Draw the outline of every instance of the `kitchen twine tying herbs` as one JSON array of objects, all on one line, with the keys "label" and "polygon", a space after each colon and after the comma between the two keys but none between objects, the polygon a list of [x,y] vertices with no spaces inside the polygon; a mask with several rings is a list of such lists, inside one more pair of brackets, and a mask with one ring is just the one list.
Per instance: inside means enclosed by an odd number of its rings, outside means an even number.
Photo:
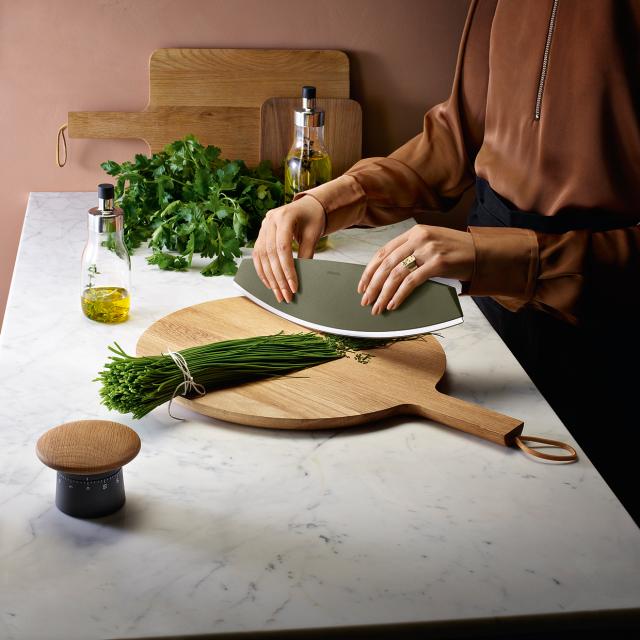
[{"label": "kitchen twine tying herbs", "polygon": [[171,405],[177,394],[186,396],[191,392],[195,392],[198,396],[202,396],[206,394],[206,390],[203,385],[196,382],[191,374],[185,359],[179,352],[174,352],[168,349],[166,355],[170,356],[183,374],[184,380],[177,385],[171,398],[168,405],[168,412],[171,417],[175,419],[184,421],[184,419],[174,416],[171,412]]}]

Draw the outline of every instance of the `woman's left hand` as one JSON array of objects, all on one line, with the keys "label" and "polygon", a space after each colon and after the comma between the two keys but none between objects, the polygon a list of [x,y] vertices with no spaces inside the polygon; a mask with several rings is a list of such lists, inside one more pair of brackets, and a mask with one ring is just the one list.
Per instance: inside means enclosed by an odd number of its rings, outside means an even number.
[{"label": "woman's left hand", "polygon": [[[366,267],[358,286],[358,293],[363,294],[361,305],[373,305],[372,314],[377,315],[386,310],[396,309],[416,287],[432,277],[446,277],[467,281],[471,279],[475,260],[475,250],[472,238],[470,233],[437,226],[417,225],[389,242],[380,249]],[[411,255],[415,256],[417,268],[411,271],[402,264],[403,260]]]}]

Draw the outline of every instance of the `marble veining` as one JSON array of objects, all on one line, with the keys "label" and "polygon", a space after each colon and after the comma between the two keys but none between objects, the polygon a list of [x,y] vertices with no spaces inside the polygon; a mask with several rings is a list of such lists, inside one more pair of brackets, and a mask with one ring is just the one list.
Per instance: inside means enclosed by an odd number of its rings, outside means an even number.
[{"label": "marble veining", "polygon": [[[172,420],[163,406],[139,422],[112,413],[100,405],[95,377],[113,340],[133,352],[137,338],[150,323],[176,309],[210,299],[237,295],[229,277],[205,278],[196,273],[161,272],[146,263],[144,250],[133,256],[132,319],[120,326],[99,325],[82,317],[79,302],[79,266],[85,235],[85,211],[95,203],[92,193],[34,193],[30,198],[0,342],[0,637],[9,640],[119,638],[254,630],[427,621],[629,608],[640,606],[640,532],[585,456],[575,465],[543,464],[524,455],[423,420],[399,418],[346,431],[297,433],[261,430],[226,424],[176,407],[184,422]],[[34,446],[41,432],[63,421],[109,417],[133,426],[142,438],[142,453],[124,470],[128,502],[121,512],[96,521],[75,520],[59,512],[53,504],[55,473],[36,460]],[[524,419],[526,432],[575,442],[469,298],[462,298],[465,322],[442,333],[448,360],[446,392]],[[321,257],[365,263],[379,245],[411,226],[409,221],[391,228],[347,231],[332,237],[333,248]]]}]

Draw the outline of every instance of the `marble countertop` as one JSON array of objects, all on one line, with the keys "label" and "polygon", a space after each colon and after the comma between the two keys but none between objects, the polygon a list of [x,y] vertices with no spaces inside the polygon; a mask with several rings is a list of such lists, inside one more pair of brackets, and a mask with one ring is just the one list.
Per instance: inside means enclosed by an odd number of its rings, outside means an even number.
[{"label": "marble countertop", "polygon": [[[149,324],[176,309],[210,299],[236,295],[229,277],[205,278],[196,273],[163,273],[145,263],[143,251],[133,256],[133,306],[130,321],[118,326],[99,325],[84,318],[79,307],[79,262],[86,235],[85,213],[96,197],[90,193],[34,193],[30,198],[0,342],[0,637],[7,639],[63,639],[123,638],[499,618],[634,608],[640,607],[640,531],[585,456],[573,465],[544,464],[520,453],[421,419],[395,419],[352,430],[298,433],[260,430],[222,423],[173,407],[186,421],[174,421],[163,406],[139,422],[109,412],[100,405],[95,377],[114,339],[132,353],[138,337]],[[69,518],[54,507],[55,472],[39,463],[34,450],[38,435],[61,422],[89,418],[111,418],[133,426],[143,441],[140,455],[126,467],[127,506],[115,515],[94,521]],[[447,392],[525,420],[525,432],[575,442],[469,298],[461,298],[466,322],[442,333],[448,360]],[[336,235],[326,257],[366,263],[375,248],[407,226],[346,232]]]}]

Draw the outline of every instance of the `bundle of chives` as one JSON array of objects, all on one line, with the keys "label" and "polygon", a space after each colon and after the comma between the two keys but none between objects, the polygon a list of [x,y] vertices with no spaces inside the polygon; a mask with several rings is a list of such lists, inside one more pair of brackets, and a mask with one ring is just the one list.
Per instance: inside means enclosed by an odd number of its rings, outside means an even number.
[{"label": "bundle of chives", "polygon": [[[293,372],[343,357],[349,352],[384,344],[380,341],[360,341],[332,336],[324,337],[314,333],[282,334],[224,341],[190,348],[178,352],[184,359],[193,380],[210,392],[214,389]],[[129,355],[115,342],[109,349],[115,355],[111,356],[96,380],[102,383],[100,393],[103,403],[110,409],[123,413],[130,413],[138,420],[158,406],[170,400],[184,380],[184,374],[170,355],[135,357]],[[358,353],[359,362],[366,362],[368,357]]]}]

